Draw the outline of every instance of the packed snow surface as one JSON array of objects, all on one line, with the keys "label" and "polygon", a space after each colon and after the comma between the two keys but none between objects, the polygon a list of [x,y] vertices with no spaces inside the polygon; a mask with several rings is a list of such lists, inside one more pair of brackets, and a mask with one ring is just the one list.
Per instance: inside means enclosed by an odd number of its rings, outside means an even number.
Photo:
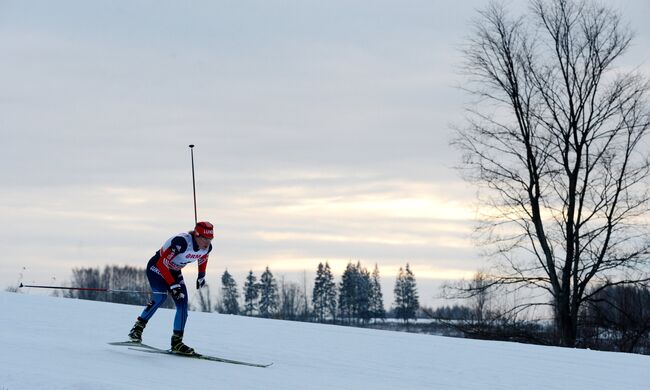
[{"label": "packed snow surface", "polygon": [[[0,340],[3,351],[0,355],[0,390],[36,389],[139,389],[263,389],[268,390],[355,389],[452,389],[493,390],[516,389],[604,389],[647,390],[650,382],[650,356],[473,340],[315,324],[260,319],[207,313],[191,312],[184,341],[199,352],[234,359],[274,364],[267,368],[246,367],[167,355],[145,353],[106,344],[112,341],[123,341],[141,308],[134,306],[2,292],[0,299],[3,314],[0,318]],[[168,348],[174,311],[161,308],[150,322],[144,334],[144,342],[155,346]]]}]

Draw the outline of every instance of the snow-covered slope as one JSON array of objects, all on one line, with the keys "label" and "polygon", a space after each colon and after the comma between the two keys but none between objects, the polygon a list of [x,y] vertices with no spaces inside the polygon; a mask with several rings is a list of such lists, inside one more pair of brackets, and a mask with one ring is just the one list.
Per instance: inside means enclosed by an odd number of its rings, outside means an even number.
[{"label": "snow-covered slope", "polygon": [[[616,389],[635,390],[648,389],[650,381],[650,357],[637,355],[533,346],[499,342],[479,341],[382,331],[191,312],[184,340],[200,352],[236,359],[275,363],[270,368],[253,368],[135,351],[106,344],[110,341],[123,341],[141,307],[2,292],[0,296],[0,346],[0,390],[34,389],[196,389],[264,389],[268,390],[313,389],[479,389],[483,390],[524,389]],[[161,309],[151,321],[144,335],[145,342],[156,346],[168,347],[173,311]]]}]

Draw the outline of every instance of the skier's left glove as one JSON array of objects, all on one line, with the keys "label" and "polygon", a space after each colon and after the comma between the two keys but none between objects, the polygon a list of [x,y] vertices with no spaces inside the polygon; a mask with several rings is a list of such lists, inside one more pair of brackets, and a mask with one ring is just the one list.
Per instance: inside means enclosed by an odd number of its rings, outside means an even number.
[{"label": "skier's left glove", "polygon": [[198,276],[196,283],[196,286],[197,290],[205,286],[205,274],[201,274],[201,272]]}]

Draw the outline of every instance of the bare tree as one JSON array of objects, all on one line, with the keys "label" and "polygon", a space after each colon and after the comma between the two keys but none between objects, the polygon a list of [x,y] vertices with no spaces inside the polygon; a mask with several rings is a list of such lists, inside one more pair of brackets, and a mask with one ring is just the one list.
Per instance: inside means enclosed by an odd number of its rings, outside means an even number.
[{"label": "bare tree", "polygon": [[[468,179],[481,186],[481,201],[486,207],[478,231],[490,250],[485,254],[496,260],[494,274],[489,277],[497,284],[520,288],[524,286],[544,289],[551,295],[560,345],[575,346],[580,307],[602,288],[616,284],[631,284],[647,281],[648,249],[648,227],[644,222],[649,203],[647,181],[650,169],[646,136],[649,129],[648,82],[640,73],[615,68],[615,61],[624,54],[633,36],[617,12],[596,2],[565,0],[532,0],[528,13],[518,18],[511,17],[503,6],[494,3],[481,12],[464,52],[469,80],[466,89],[479,99],[468,110],[467,125],[460,129],[454,143],[464,154],[462,167]],[[530,304],[548,304],[543,300]]]},{"label": "bare tree", "polygon": [[309,309],[305,304],[304,289],[299,284],[292,282],[286,282],[282,276],[281,280],[279,294],[279,312],[278,314],[280,319],[291,320],[299,320],[304,321],[309,318]]},{"label": "bare tree", "polygon": [[198,304],[197,309],[202,312],[212,312],[214,306],[212,302],[210,290],[210,286],[207,284],[202,288],[197,290]]},{"label": "bare tree", "polygon": [[[141,294],[129,292],[130,291],[149,291],[150,288],[145,269],[129,266],[107,265],[103,269],[86,267],[74,268],[72,272],[71,286],[79,287],[102,288],[117,290],[125,290],[128,292],[107,292],[76,290],[70,290],[60,293],[65,297],[119,303],[137,305],[145,305],[150,298],[149,294]],[[168,308],[174,307],[173,300],[167,300],[162,306]]]},{"label": "bare tree", "polygon": [[471,292],[470,296],[471,300],[470,306],[472,310],[474,319],[478,322],[482,322],[490,317],[490,313],[489,312],[492,298],[492,291],[490,291],[491,283],[486,274],[481,271],[477,271],[467,287],[467,291]]},{"label": "bare tree", "polygon": [[594,347],[624,352],[650,353],[650,341],[650,289],[631,286],[611,286],[606,289],[602,289],[595,295],[593,300],[581,310],[581,317],[584,317],[586,332],[581,331],[581,338],[583,338]]},{"label": "bare tree", "polygon": [[467,300],[466,306],[445,307],[438,310],[423,309],[424,313],[431,318],[435,318],[449,328],[462,333],[464,337],[481,339],[502,340],[540,344],[550,344],[547,327],[542,323],[533,320],[535,310],[526,310],[528,306],[514,290],[511,294],[507,291],[497,300],[497,290],[507,290],[507,286],[503,286],[481,270],[476,272],[471,280],[452,283],[443,285],[443,297]]},{"label": "bare tree", "polygon": [[[102,284],[101,272],[99,268],[80,267],[78,268],[73,268],[72,273],[72,285],[77,286],[91,288],[106,288],[106,286]],[[106,300],[107,295],[106,293],[90,290],[69,290],[66,296],[72,298],[100,301]]]}]

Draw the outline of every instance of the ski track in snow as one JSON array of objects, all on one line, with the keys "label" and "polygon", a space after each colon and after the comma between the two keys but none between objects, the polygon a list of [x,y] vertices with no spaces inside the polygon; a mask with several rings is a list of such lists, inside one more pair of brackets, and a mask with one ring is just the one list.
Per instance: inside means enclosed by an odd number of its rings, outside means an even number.
[{"label": "ski track in snow", "polygon": [[[111,341],[123,341],[142,307],[98,302],[1,292],[0,338],[4,351],[0,356],[0,390],[39,389],[111,390],[118,389],[263,389],[268,390],[315,389],[428,389],[478,390],[533,389],[647,390],[650,382],[650,356],[453,338],[337,326],[251,318],[210,313],[190,312],[184,341],[201,353],[239,360],[274,364],[267,368],[249,367],[132,351],[125,347],[107,345]],[[174,310],[160,309],[145,329],[143,342],[162,348],[169,347]]]}]

